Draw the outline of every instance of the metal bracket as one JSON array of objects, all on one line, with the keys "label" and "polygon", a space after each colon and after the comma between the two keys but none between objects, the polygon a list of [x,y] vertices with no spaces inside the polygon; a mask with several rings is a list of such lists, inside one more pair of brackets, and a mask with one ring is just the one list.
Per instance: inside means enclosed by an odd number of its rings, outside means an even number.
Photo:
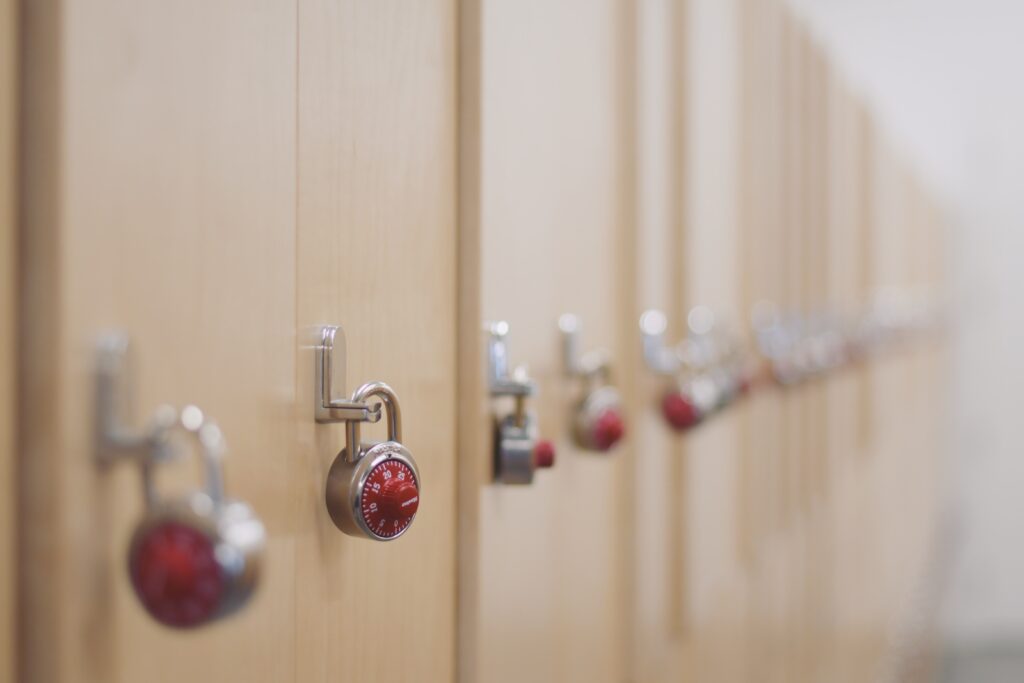
[{"label": "metal bracket", "polygon": [[607,379],[609,373],[610,361],[609,353],[603,349],[594,350],[583,354],[580,349],[582,324],[578,316],[571,314],[563,314],[559,319],[558,324],[563,340],[563,363],[566,375],[570,377],[580,377],[586,379],[603,378]]},{"label": "metal bracket", "polygon": [[128,427],[125,420],[131,400],[131,392],[128,380],[129,340],[123,332],[112,332],[101,337],[97,347],[95,432],[96,438],[95,451],[96,459],[105,466],[124,459],[131,459],[146,463],[156,460],[166,460],[175,454],[167,442],[166,435],[178,421],[178,413],[172,406],[164,405],[158,407],[148,428],[138,430]]},{"label": "metal bracket", "polygon": [[371,405],[342,398],[335,398],[335,392],[344,394],[345,378],[345,363],[346,345],[343,330],[338,326],[323,326],[320,331],[320,343],[315,350],[315,390],[314,401],[316,423],[363,422],[377,423],[382,417],[382,405],[378,403]]},{"label": "metal bracket", "polygon": [[525,366],[519,366],[510,372],[506,339],[509,329],[509,324],[504,320],[486,325],[485,329],[489,334],[488,346],[489,378],[489,390],[492,397],[504,396],[523,397],[532,396],[536,390],[536,385],[529,377]]},{"label": "metal bracket", "polygon": [[689,311],[687,318],[688,335],[673,347],[665,342],[667,319],[664,313],[658,310],[648,310],[641,316],[640,323],[644,358],[648,368],[659,375],[674,376],[686,371],[701,372],[720,364],[731,348],[717,326],[714,312],[706,306],[696,306]]},{"label": "metal bracket", "polygon": [[667,319],[663,311],[651,309],[645,312],[640,319],[640,325],[642,340],[643,355],[648,368],[658,374],[669,376],[678,374],[684,369],[685,363],[678,347],[669,347],[665,341],[665,333],[667,329]]}]

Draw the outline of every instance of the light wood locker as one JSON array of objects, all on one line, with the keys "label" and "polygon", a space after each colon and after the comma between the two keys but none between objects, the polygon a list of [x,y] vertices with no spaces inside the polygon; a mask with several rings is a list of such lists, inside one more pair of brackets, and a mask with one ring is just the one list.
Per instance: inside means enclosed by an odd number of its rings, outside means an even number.
[{"label": "light wood locker", "polygon": [[[455,291],[456,17],[454,1],[405,2],[167,3],[108,0],[98,3],[27,2],[25,86],[26,183],[21,338],[24,367],[20,573],[24,620],[20,681],[216,681],[453,680],[455,661]],[[263,581],[251,605],[237,615],[194,633],[177,633],[154,624],[134,601],[124,567],[127,541],[142,509],[136,471],[126,464],[104,472],[93,461],[93,376],[97,335],[112,327],[127,331],[134,345],[135,418],[140,426],[157,404],[194,402],[219,422],[231,447],[225,464],[228,493],[252,504],[269,530]],[[401,399],[406,442],[419,461],[425,499],[416,523],[402,540],[388,545],[344,537],[324,509],[324,477],[344,442],[343,427],[313,424],[313,347],[317,325],[340,323],[347,334],[349,383],[379,380],[392,384]],[[169,465],[159,487],[166,495],[194,485],[195,463]],[[376,426],[366,436],[384,437]]]},{"label": "light wood locker", "polygon": [[[765,302],[780,302],[781,268],[779,242],[781,226],[781,179],[777,169],[782,147],[778,131],[781,123],[779,20],[780,10],[776,3],[751,0],[739,4],[741,34],[740,47],[740,178],[740,265],[741,279],[740,307],[748,325],[755,308]],[[779,661],[784,658],[780,602],[777,539],[782,529],[781,407],[773,391],[755,391],[744,408],[739,427],[744,473],[738,496],[745,507],[740,548],[748,574],[744,657],[759,664],[762,680],[779,681]],[[753,335],[748,333],[747,343],[757,343]]]},{"label": "light wood locker", "polygon": [[[578,385],[564,376],[557,322],[562,313],[578,314],[583,324],[583,346],[611,351],[613,380],[629,394],[627,360],[640,346],[632,300],[632,237],[631,117],[632,4],[615,0],[557,3],[484,1],[471,4],[463,24],[463,139],[462,236],[477,248],[463,265],[463,288],[479,288],[479,294],[466,298],[462,331],[463,392],[471,398],[466,417],[478,420],[463,442],[463,503],[480,516],[463,530],[462,618],[463,681],[619,681],[628,676],[630,625],[629,567],[634,550],[628,447],[603,456],[575,448],[567,430]],[[512,486],[492,482],[489,407],[508,412],[510,405],[486,398],[483,322],[507,321],[510,364],[526,364],[540,391],[527,404],[538,413],[541,435],[557,443],[555,467],[537,472],[532,486]],[[629,406],[630,432],[643,418]]]},{"label": "light wood locker", "polygon": [[[693,0],[686,3],[684,43],[687,91],[683,117],[685,160],[679,183],[685,201],[681,251],[677,265],[682,277],[682,307],[672,314],[683,318],[695,306],[706,306],[714,313],[717,325],[732,333],[743,333],[748,324],[749,310],[744,310],[741,289],[740,237],[741,195],[740,171],[741,89],[741,6],[737,1]],[[682,637],[687,647],[687,674],[691,680],[724,682],[751,678],[744,635],[747,589],[742,542],[743,504],[740,498],[742,467],[740,423],[743,403],[736,403],[684,436],[686,504],[681,512],[686,528]]]},{"label": "light wood locker", "polygon": [[[324,323],[339,322],[347,331],[349,392],[359,383],[376,379],[390,383],[401,399],[405,440],[418,462],[423,485],[421,509],[407,535],[391,543],[376,543],[340,535],[325,514],[322,478],[344,440],[342,426],[319,428],[309,418],[307,397],[313,397],[312,351],[300,335],[298,363],[300,469],[308,478],[299,490],[295,564],[297,586],[296,680],[450,681],[455,675],[455,601],[456,163],[456,17],[454,1],[364,3],[359,1],[301,0],[298,9],[298,150],[297,331],[302,336]],[[383,426],[372,430],[385,438]]]},{"label": "light wood locker", "polygon": [[[666,342],[678,341],[686,328],[684,303],[683,224],[687,197],[682,180],[685,167],[685,112],[687,83],[686,16],[684,4],[673,0],[637,3],[636,28],[635,96],[636,246],[632,255],[635,284],[633,315],[624,324],[630,332],[637,330],[638,317],[647,309],[663,310],[667,317]],[[685,680],[687,663],[684,642],[688,560],[686,511],[688,506],[687,469],[683,441],[667,427],[659,402],[669,381],[652,373],[644,364],[637,342],[626,359],[626,373],[634,379],[634,404],[632,510],[635,537],[632,575],[634,679],[646,683]]]},{"label": "light wood locker", "polygon": [[17,555],[16,550],[16,521],[17,507],[15,431],[16,425],[16,376],[17,370],[15,342],[17,332],[16,317],[17,256],[16,229],[17,191],[16,158],[17,82],[16,78],[18,41],[16,3],[12,0],[3,0],[0,4],[0,498],[3,502],[0,508],[0,623],[0,683],[15,682],[16,594]]}]

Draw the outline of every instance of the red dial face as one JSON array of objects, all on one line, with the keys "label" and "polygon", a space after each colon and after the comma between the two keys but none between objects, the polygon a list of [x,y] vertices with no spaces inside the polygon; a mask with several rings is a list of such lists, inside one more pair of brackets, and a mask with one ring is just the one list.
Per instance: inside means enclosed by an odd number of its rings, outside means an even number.
[{"label": "red dial face", "polygon": [[386,539],[393,538],[404,532],[412,521],[418,509],[419,501],[418,483],[412,470],[404,461],[393,459],[387,459],[375,466],[370,472],[361,496],[360,507],[364,522],[369,530],[376,536]]},{"label": "red dial face", "polygon": [[675,430],[683,430],[693,427],[700,421],[702,416],[694,401],[678,392],[669,392],[663,397],[662,407],[663,413],[666,419]]},{"label": "red dial face", "polygon": [[210,620],[222,599],[225,587],[220,567],[216,559],[214,545],[207,536],[195,528],[176,522],[164,522],[150,529],[135,543],[130,563],[131,581],[140,600],[153,617],[165,625],[181,628],[198,626]]},{"label": "red dial face", "polygon": [[599,415],[594,424],[592,432],[592,441],[595,448],[600,451],[608,451],[625,436],[625,423],[621,414],[613,408],[608,408]]}]

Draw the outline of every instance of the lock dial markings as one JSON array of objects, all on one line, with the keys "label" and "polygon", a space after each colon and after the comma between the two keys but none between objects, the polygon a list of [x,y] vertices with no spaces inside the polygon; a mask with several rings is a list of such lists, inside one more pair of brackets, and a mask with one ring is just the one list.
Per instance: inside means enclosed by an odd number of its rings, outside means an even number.
[{"label": "lock dial markings", "polygon": [[359,508],[366,528],[376,536],[386,539],[394,538],[401,534],[409,527],[417,512],[419,503],[419,486],[412,468],[406,463],[397,459],[389,458],[374,466],[367,477],[362,492]]}]

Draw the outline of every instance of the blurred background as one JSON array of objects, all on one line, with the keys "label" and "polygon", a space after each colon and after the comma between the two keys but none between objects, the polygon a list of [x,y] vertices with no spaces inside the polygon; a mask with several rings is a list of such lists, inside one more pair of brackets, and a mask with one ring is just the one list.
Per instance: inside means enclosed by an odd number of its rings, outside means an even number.
[{"label": "blurred background", "polygon": [[949,249],[956,324],[952,347],[951,441],[945,524],[949,552],[941,614],[945,680],[977,683],[1024,680],[1024,544],[1024,501],[1022,497],[1024,425],[1017,412],[1016,379],[1024,374],[1024,359],[1018,347],[1024,338],[1024,307],[1019,303],[1024,283],[1024,204],[1021,200],[1024,175],[1024,91],[1021,68],[1024,63],[1024,5],[1006,0],[794,0],[794,5],[868,101],[882,123],[956,214]]}]

